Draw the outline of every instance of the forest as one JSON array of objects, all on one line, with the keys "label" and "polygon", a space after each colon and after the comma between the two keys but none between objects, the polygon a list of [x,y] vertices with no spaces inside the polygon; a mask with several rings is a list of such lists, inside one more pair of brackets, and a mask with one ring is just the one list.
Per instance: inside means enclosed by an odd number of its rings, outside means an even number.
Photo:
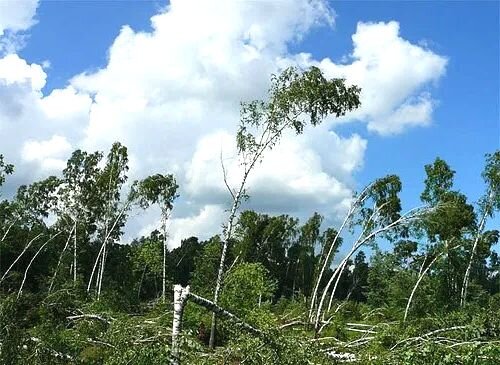
[{"label": "forest", "polygon": [[[161,172],[130,182],[127,147],[116,141],[107,153],[75,150],[60,173],[18,188],[13,197],[0,196],[0,364],[346,364],[499,364],[500,354],[500,258],[496,250],[500,233],[494,222],[500,209],[500,149],[484,156],[482,197],[474,202],[454,187],[454,168],[438,157],[424,166],[413,166],[426,172],[420,197],[421,205],[408,209],[400,197],[403,186],[397,174],[383,176],[356,191],[339,224],[330,226],[321,214],[315,213],[305,220],[285,214],[268,214],[245,209],[245,201],[252,198],[247,179],[286,133],[299,134],[329,118],[338,118],[359,107],[359,87],[346,85],[343,79],[327,79],[317,67],[304,70],[289,68],[272,77],[267,99],[242,102],[236,140],[241,177],[237,187],[224,180],[230,203],[225,216],[220,216],[221,232],[207,240],[185,236],[179,247],[169,248],[169,220],[182,190],[173,174]],[[125,243],[123,237],[129,217],[154,208],[158,213],[158,227],[147,235]],[[0,188],[15,172],[15,167],[0,154]]]}]

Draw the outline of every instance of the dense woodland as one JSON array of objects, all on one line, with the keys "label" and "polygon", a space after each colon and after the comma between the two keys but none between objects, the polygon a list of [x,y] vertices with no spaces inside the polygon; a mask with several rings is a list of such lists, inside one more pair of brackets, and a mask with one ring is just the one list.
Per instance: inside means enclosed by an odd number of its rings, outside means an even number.
[{"label": "dense woodland", "polygon": [[[252,190],[246,190],[247,178],[287,130],[299,134],[328,117],[339,117],[359,106],[359,89],[339,79],[327,80],[318,69],[300,70],[291,68],[272,78],[268,99],[243,103],[236,139],[242,174],[238,187],[223,181],[231,198],[220,234],[205,241],[187,236],[178,248],[168,249],[168,222],[180,190],[173,175],[159,173],[137,181],[128,181],[127,148],[116,142],[107,154],[75,150],[61,173],[19,188],[12,198],[0,201],[0,364],[328,364],[343,363],[374,364],[496,364],[500,358],[500,259],[495,249],[500,235],[493,219],[500,208],[500,150],[485,156],[483,195],[475,202],[454,188],[454,169],[440,158],[415,168],[426,169],[420,206],[403,212],[400,197],[402,185],[397,174],[378,178],[354,194],[350,208],[337,225],[329,227],[322,215],[315,213],[305,221],[289,215],[270,215],[244,209]],[[154,207],[158,213],[159,229],[125,244],[121,240],[129,216]],[[0,155],[0,187],[16,170]]]}]

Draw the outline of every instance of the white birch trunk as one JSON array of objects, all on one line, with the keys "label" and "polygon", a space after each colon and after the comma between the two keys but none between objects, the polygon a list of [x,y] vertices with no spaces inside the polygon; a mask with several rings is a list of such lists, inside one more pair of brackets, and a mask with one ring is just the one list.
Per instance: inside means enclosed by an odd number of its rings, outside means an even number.
[{"label": "white birch trunk", "polygon": [[370,184],[361,192],[351,206],[342,223],[329,249],[319,274],[312,294],[310,307],[309,314],[309,320],[312,321],[313,313],[315,304],[317,299],[319,286],[323,277],[324,273],[326,269],[336,243],[340,236],[343,230],[351,218],[355,210],[359,205],[366,197],[365,195],[368,190],[372,184]]},{"label": "white birch trunk", "polygon": [[71,230],[68,236],[68,238],[62,251],[59,257],[58,262],[55,269],[54,274],[51,281],[48,292],[50,293],[52,290],[55,280],[56,276],[62,260],[62,258],[68,246],[74,230],[76,225],[76,223]]},{"label": "white birch trunk", "polygon": [[3,281],[12,268],[19,260],[24,254],[35,240],[36,240],[43,234],[41,233],[40,233],[31,240],[28,243],[23,250],[9,267],[0,279],[0,283]]},{"label": "white birch trunk", "polygon": [[103,247],[103,251],[101,257],[101,262],[100,269],[98,274],[98,278],[97,287],[98,285],[97,292],[97,300],[101,299],[100,298],[102,283],[103,276],[104,272],[105,263],[106,255],[106,243],[108,242],[104,242]]},{"label": "white birch trunk", "polygon": [[445,253],[440,253],[435,257],[423,271],[421,270],[417,281],[413,288],[407,303],[405,310],[404,318],[403,321],[405,322],[407,318],[410,306],[413,299],[415,293],[421,281],[428,271],[438,258],[444,254]]},{"label": "white birch trunk", "polygon": [[[340,276],[347,261],[355,252],[367,242],[378,235],[395,227],[401,224],[405,224],[412,220],[417,219],[426,209],[425,207],[413,208],[393,222],[370,233],[365,236],[367,232],[363,231],[353,245],[350,251],[337,268],[332,275],[324,290],[316,312],[315,325],[316,331],[319,327],[321,313],[323,309],[323,305],[333,280],[337,279],[331,294],[332,299],[334,295],[340,278]],[[377,215],[377,210],[375,210],[371,217],[373,218]],[[331,309],[331,299],[328,307]],[[379,210],[382,207],[378,207]]]},{"label": "white birch trunk", "polygon": [[174,288],[173,316],[172,331],[171,365],[180,365],[180,343],[179,339],[182,327],[182,318],[183,312],[189,292],[189,286],[184,288],[180,285],[175,285]]},{"label": "white birch trunk", "polygon": [[486,209],[481,219],[471,252],[467,268],[465,273],[462,287],[461,292],[461,306],[465,305],[467,295],[467,291],[469,283],[470,273],[475,254],[480,238],[482,232],[484,228],[486,220]]},{"label": "white birch trunk", "polygon": [[76,283],[77,275],[77,223],[75,220],[74,232],[74,236],[73,255],[73,282]]},{"label": "white birch trunk", "polygon": [[20,287],[17,296],[18,299],[22,293],[22,290],[27,277],[27,274],[32,264],[38,255],[43,249],[46,245],[61,233],[63,232],[61,231],[60,231],[47,240],[37,251],[30,261],[24,273],[24,276]]},{"label": "white birch trunk", "polygon": [[[239,190],[233,202],[233,204],[228,221],[228,225],[225,232],[224,239],[218,273],[214,295],[214,303],[217,304],[222,283],[224,268],[228,246],[228,242],[231,237],[233,227],[233,223],[236,213],[237,209],[239,205],[248,173],[245,175]],[[215,312],[212,316],[211,330],[210,332],[209,347],[213,349],[215,345],[215,339],[216,319]]]},{"label": "white birch trunk", "polygon": [[166,299],[166,262],[167,246],[167,242],[166,233],[167,235],[166,222],[164,217],[163,220],[163,255],[162,276],[162,302],[165,303]]},{"label": "white birch trunk", "polygon": [[90,288],[91,288],[96,268],[103,253],[106,243],[108,240],[116,225],[121,217],[131,204],[131,201],[128,201],[122,209],[117,217],[114,222],[110,230],[109,230],[99,251],[95,261],[93,267],[87,288],[87,292],[90,292]]}]

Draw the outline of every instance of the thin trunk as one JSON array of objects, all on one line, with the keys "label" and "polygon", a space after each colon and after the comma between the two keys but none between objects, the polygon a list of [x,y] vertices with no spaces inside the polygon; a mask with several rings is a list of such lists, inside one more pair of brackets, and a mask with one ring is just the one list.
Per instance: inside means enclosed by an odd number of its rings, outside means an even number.
[{"label": "thin trunk", "polygon": [[40,233],[31,240],[28,243],[23,250],[9,267],[0,279],[0,283],[4,280],[6,276],[10,271],[14,265],[15,265],[28,249],[34,241],[38,239],[42,234],[43,233]]},{"label": "thin trunk", "polygon": [[[288,118],[288,121],[283,126],[273,133],[267,124],[259,139],[258,145],[259,147],[249,156],[249,160],[244,162],[244,172],[239,189],[236,195],[233,192],[227,183],[227,178],[225,170],[223,165],[224,181],[233,199],[233,205],[230,213],[223,243],[223,247],[221,257],[214,295],[214,304],[217,304],[223,278],[224,267],[228,245],[231,237],[233,227],[233,223],[236,213],[241,201],[248,176],[258,161],[260,161],[264,151],[280,137],[284,129],[290,125],[294,121]],[[216,317],[214,313],[212,317],[209,345],[212,350],[214,348],[215,342]],[[243,157],[245,161],[246,157]]]},{"label": "thin trunk", "polygon": [[97,289],[97,300],[101,299],[100,298],[102,283],[104,271],[106,256],[106,241],[103,245],[104,248],[101,257],[101,264],[100,269],[98,274]]},{"label": "thin trunk", "polygon": [[331,309],[332,304],[333,300],[335,294],[340,280],[343,273],[344,273],[345,267],[347,263],[347,260],[343,262],[342,267],[337,276],[337,279],[334,286],[329,300],[328,307],[328,311],[332,310]]},{"label": "thin trunk", "polygon": [[419,270],[419,271],[418,275],[419,277],[422,272],[425,266],[425,263],[427,259],[428,255],[428,253],[426,253],[423,260],[422,264]]},{"label": "thin trunk", "polygon": [[75,221],[74,239],[73,252],[73,282],[76,283],[77,275],[77,222]]},{"label": "thin trunk", "polygon": [[24,276],[20,287],[17,296],[18,299],[22,293],[22,291],[24,284],[26,280],[29,269],[34,261],[38,255],[43,249],[47,244],[60,234],[63,232],[61,231],[60,231],[47,240],[38,250],[32,258],[29,263],[24,273]]},{"label": "thin trunk", "polygon": [[95,261],[93,267],[87,288],[87,292],[90,292],[90,290],[96,269],[104,249],[106,243],[114,229],[119,220],[126,210],[127,210],[131,203],[131,201],[128,201],[122,209],[117,217],[114,222],[113,225],[109,231],[99,251]]},{"label": "thin trunk", "polygon": [[99,252],[96,259],[94,263],[90,278],[88,284],[87,288],[87,292],[90,292],[90,288],[91,288],[95,272],[96,268],[100,261],[99,261],[104,247],[102,244]]},{"label": "thin trunk", "polygon": [[140,294],[142,286],[142,285],[144,278],[147,266],[148,265],[144,265],[143,271],[141,277],[141,278],[138,289],[137,296],[138,301],[140,298]]},{"label": "thin trunk", "polygon": [[[243,181],[237,194],[234,200],[230,215],[228,221],[228,225],[225,232],[224,239],[218,273],[214,295],[214,303],[217,304],[218,302],[219,294],[222,283],[224,268],[228,246],[228,243],[231,237],[233,227],[233,223],[239,203],[241,199],[246,178],[248,174],[245,174]],[[215,345],[215,339],[216,319],[215,312],[212,316],[212,319],[209,344],[209,348],[213,349]]]},{"label": "thin trunk", "polygon": [[16,218],[8,227],[4,233],[1,240],[0,241],[1,242],[3,242],[7,236],[10,231],[10,230],[13,226],[19,219],[20,218]]},{"label": "thin trunk", "polygon": [[475,254],[480,238],[482,232],[484,228],[486,220],[486,215],[487,211],[486,209],[482,216],[474,242],[471,253],[466,271],[464,277],[461,293],[461,300],[460,304],[461,306],[465,305],[467,294],[468,284],[469,286],[470,273]]},{"label": "thin trunk", "polygon": [[62,260],[62,258],[68,246],[73,233],[76,225],[76,223],[71,230],[68,236],[68,238],[62,251],[59,257],[58,262],[55,269],[54,274],[51,281],[48,292],[50,293],[52,290],[55,280],[56,276]]},{"label": "thin trunk", "polygon": [[166,264],[167,244],[167,240],[166,235],[167,231],[166,226],[166,222],[164,218],[163,221],[163,257],[162,278],[162,302],[165,303],[166,299]]},{"label": "thin trunk", "polygon": [[[319,329],[319,321],[324,302],[328,293],[328,291],[334,280],[339,278],[341,273],[342,272],[347,261],[353,254],[357,249],[356,243],[354,246],[345,258],[341,262],[335,270],[331,276],[327,284],[323,290],[323,293],[319,302],[318,307],[316,313],[315,324],[315,328]],[[338,279],[335,284],[334,291],[333,289],[331,295],[330,299],[334,296],[338,281]],[[328,304],[331,305],[331,303]]]},{"label": "thin trunk", "polygon": [[356,207],[365,199],[365,195],[368,190],[372,184],[370,184],[361,192],[357,198],[353,203],[343,221],[330,247],[326,256],[314,287],[313,293],[311,299],[309,314],[309,319],[311,322],[312,318],[315,304],[317,299],[319,286],[323,277],[325,271],[327,267],[334,248],[339,237],[341,233],[351,218],[354,212]]},{"label": "thin trunk", "polygon": [[445,252],[438,254],[429,264],[420,274],[416,283],[411,293],[406,306],[404,317],[403,321],[406,321],[410,306],[413,299],[415,293],[421,281],[428,271],[438,258],[442,256]]},{"label": "thin trunk", "polygon": [[108,185],[108,196],[106,212],[105,219],[105,237],[103,243],[103,250],[101,258],[101,266],[98,273],[97,280],[97,300],[101,299],[100,298],[102,283],[104,272],[106,257],[107,240],[113,229],[109,230],[109,223],[111,211],[111,199],[110,195],[111,189],[112,177],[113,169],[114,165],[111,165],[111,169],[110,174]]},{"label": "thin trunk", "polygon": [[297,260],[297,262],[295,266],[295,273],[293,277],[292,290],[292,300],[293,300],[295,295],[296,281],[297,274],[298,270],[299,260]]},{"label": "thin trunk", "polygon": [[[330,278],[324,290],[317,308],[315,322],[315,326],[316,330],[319,329],[320,319],[321,314],[324,302],[328,293],[328,291],[336,277],[337,279],[331,294],[331,298],[334,296],[340,277],[342,271],[349,258],[361,247],[367,242],[378,235],[384,232],[392,229],[398,225],[407,223],[412,220],[417,219],[422,213],[426,211],[426,207],[418,207],[410,210],[393,222],[381,228],[375,230],[365,236],[366,232],[364,230],[353,245],[349,253],[342,261]],[[376,215],[378,211],[374,211],[372,218]],[[378,209],[382,207],[381,205]]]}]

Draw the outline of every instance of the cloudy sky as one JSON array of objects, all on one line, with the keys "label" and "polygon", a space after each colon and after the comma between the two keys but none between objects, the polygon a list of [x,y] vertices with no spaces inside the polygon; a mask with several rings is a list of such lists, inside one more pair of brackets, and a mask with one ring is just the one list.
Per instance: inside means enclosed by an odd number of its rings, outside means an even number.
[{"label": "cloudy sky", "polygon": [[[319,66],[328,77],[342,77],[362,88],[362,108],[340,120],[330,119],[317,128],[307,130],[302,136],[286,135],[279,147],[269,153],[250,179],[248,208],[270,213],[286,213],[304,218],[319,210],[332,225],[346,210],[352,192],[375,178],[392,172],[401,176],[404,186],[403,198],[407,208],[417,204],[424,176],[423,165],[441,155],[457,172],[457,187],[474,200],[482,194],[481,171],[485,154],[499,148],[499,3],[495,2],[333,2],[317,0],[221,1],[210,0],[136,1],[73,1],[0,0],[0,153],[16,165],[16,173],[6,186],[7,195],[18,185],[60,172],[73,149],[106,150],[117,140],[129,147],[132,180],[155,172],[174,173],[179,181],[181,197],[176,204],[171,225],[171,246],[179,245],[180,239],[193,235],[205,238],[219,231],[229,200],[224,187],[219,159],[221,152],[228,167],[230,183],[237,184],[239,179],[234,143],[240,101],[265,97],[270,75],[288,65]],[[127,230],[129,236],[148,232],[156,227],[157,211],[134,215]]]}]

